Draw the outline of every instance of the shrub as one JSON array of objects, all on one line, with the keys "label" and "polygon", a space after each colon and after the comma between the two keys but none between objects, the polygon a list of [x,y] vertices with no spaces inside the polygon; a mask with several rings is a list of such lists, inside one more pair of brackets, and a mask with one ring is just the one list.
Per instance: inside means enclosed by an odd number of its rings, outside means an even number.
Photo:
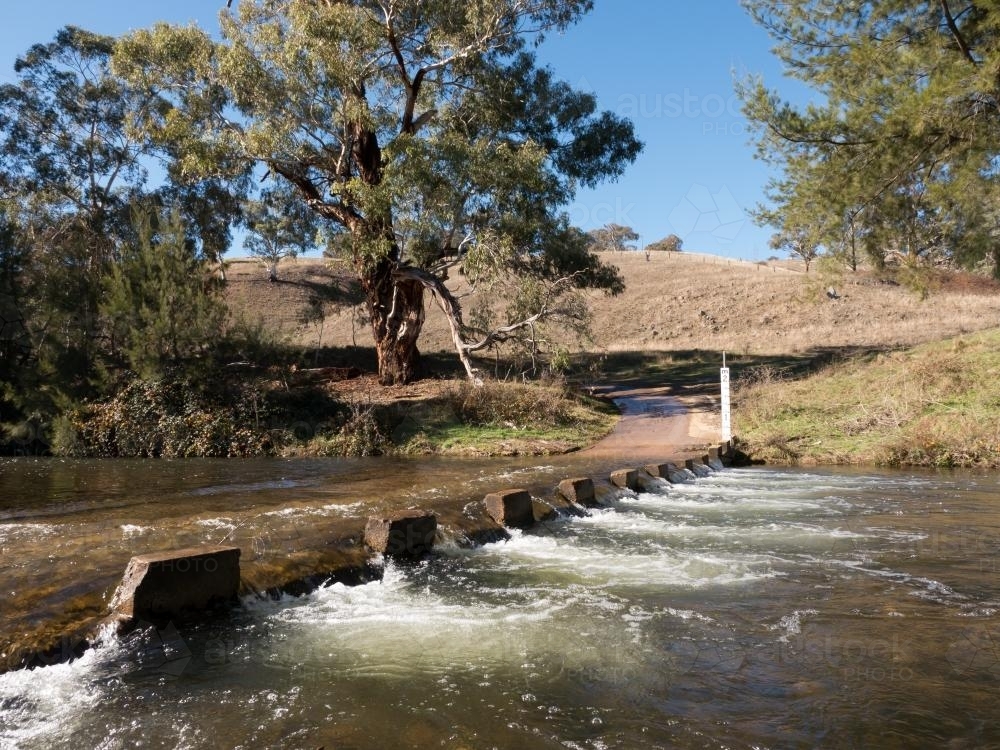
[{"label": "shrub", "polygon": [[266,428],[266,401],[252,384],[229,385],[220,393],[206,392],[187,379],[173,381],[164,379],[153,381],[134,380],[128,383],[110,400],[71,412],[59,423],[53,451],[61,455],[83,455],[103,457],[225,457],[270,455],[273,451],[271,437]]},{"label": "shrub", "polygon": [[564,390],[532,384],[489,382],[477,387],[465,380],[454,386],[447,394],[447,399],[461,421],[475,426],[503,426],[518,428],[540,425],[564,425],[574,423],[573,404],[567,397]]}]

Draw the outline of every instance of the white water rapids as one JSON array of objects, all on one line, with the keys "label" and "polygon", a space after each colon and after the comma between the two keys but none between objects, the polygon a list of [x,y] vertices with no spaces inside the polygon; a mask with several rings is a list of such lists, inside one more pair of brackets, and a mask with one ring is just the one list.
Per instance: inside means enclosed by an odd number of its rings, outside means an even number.
[{"label": "white water rapids", "polygon": [[731,470],[648,494],[625,493],[585,518],[564,518],[472,551],[447,546],[438,558],[415,567],[388,566],[382,581],[355,587],[333,585],[305,597],[246,601],[228,622],[153,633],[143,647],[111,641],[71,664],[0,676],[0,748],[340,748],[931,747],[1000,746],[1000,725],[994,707],[1000,676],[1000,595],[996,573],[1000,552],[997,478],[985,476],[764,470]]}]

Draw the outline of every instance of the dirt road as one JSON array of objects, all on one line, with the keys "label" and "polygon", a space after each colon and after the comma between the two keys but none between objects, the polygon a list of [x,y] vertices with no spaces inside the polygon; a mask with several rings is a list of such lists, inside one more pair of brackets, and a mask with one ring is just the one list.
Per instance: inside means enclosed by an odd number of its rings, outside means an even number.
[{"label": "dirt road", "polygon": [[596,394],[612,399],[622,411],[622,417],[612,434],[582,452],[588,455],[613,457],[662,459],[692,453],[701,455],[706,445],[719,440],[719,416],[708,400],[676,396],[669,386],[649,387],[604,386],[593,389]]}]

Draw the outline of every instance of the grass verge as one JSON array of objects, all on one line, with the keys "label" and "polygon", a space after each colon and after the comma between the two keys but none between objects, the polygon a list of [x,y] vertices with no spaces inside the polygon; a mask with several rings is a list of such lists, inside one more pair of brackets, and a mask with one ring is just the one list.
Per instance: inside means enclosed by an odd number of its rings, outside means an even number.
[{"label": "grass verge", "polygon": [[995,385],[1000,377],[1000,328],[892,352],[853,356],[798,379],[767,365],[747,370],[739,378],[734,396],[734,423],[748,453],[764,461],[785,463],[863,464],[887,466],[967,467],[1000,468],[1000,392]]},{"label": "grass verge", "polygon": [[606,402],[580,394],[562,383],[533,383],[488,382],[478,388],[463,380],[427,380],[419,382],[408,395],[377,387],[353,395],[349,407],[325,430],[304,441],[286,440],[282,450],[283,455],[455,455],[478,456],[545,455],[569,452],[592,444],[609,432],[617,420],[617,410]]},{"label": "grass verge", "polygon": [[532,383],[488,382],[478,387],[464,380],[448,382],[438,395],[407,405],[393,404],[386,412],[390,425],[389,436],[390,452],[409,454],[477,455],[482,456],[517,455],[539,455],[563,453],[585,447],[607,434],[617,420],[617,412],[608,403],[584,396],[559,383]]}]

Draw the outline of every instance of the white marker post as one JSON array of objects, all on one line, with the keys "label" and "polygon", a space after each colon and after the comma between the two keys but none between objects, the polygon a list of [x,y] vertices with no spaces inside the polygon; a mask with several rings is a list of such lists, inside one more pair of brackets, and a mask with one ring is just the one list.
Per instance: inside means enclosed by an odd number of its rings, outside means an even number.
[{"label": "white marker post", "polygon": [[730,373],[729,369],[726,365],[726,355],[723,351],[723,366],[720,370],[721,398],[721,438],[722,442],[727,442],[732,438],[731,423],[730,377]]}]

